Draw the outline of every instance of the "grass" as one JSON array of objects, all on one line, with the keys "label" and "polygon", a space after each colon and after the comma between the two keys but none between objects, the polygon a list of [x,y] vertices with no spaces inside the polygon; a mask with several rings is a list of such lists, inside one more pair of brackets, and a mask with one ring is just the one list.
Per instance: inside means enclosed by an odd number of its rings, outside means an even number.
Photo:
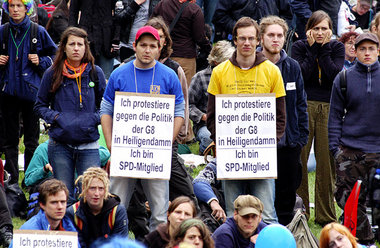
[{"label": "grass", "polygon": [[[308,221],[308,225],[314,235],[319,239],[320,234],[322,227],[314,222],[315,218],[314,213],[314,208],[310,208],[310,217]],[[314,196],[315,176],[315,172],[308,173],[309,187],[309,194],[310,202],[314,204]],[[198,175],[201,170],[206,166],[204,164],[192,169],[190,174],[194,179]],[[14,229],[19,229],[25,220],[15,217],[17,218],[12,218]],[[187,145],[193,154],[198,154],[199,150],[199,146],[198,142]],[[39,142],[42,143],[48,139],[48,135],[41,134]],[[336,216],[339,217],[342,213],[342,211],[337,204],[335,204],[336,210]],[[20,153],[24,153],[24,147],[21,141],[20,149]],[[20,172],[20,178],[24,178],[24,172]],[[134,239],[134,235],[130,231],[130,238]],[[376,243],[378,248],[380,247],[379,243]],[[29,193],[26,193],[27,198]],[[19,183],[21,186],[21,179]]]},{"label": "grass", "polygon": [[[315,219],[315,215],[314,206],[312,209],[310,206],[310,217],[308,221],[309,228],[310,228],[313,234],[319,239],[320,235],[320,232],[323,227],[318,224],[317,225],[314,221]],[[315,176],[315,172],[310,172],[309,174],[308,172],[309,190],[309,198],[311,203],[314,203],[314,196]],[[338,219],[341,214],[342,214],[342,211],[340,207],[335,203],[336,215]]]}]

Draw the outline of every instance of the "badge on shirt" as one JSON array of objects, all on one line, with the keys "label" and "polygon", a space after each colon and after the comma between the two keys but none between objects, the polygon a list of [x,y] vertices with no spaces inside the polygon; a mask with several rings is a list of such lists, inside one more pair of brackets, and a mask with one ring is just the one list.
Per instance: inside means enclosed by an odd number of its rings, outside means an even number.
[{"label": "badge on shirt", "polygon": [[296,83],[294,82],[287,82],[286,87],[286,89],[287,91],[292,90],[296,90]]},{"label": "badge on shirt", "polygon": [[150,94],[160,94],[160,85],[151,85],[150,88]]}]

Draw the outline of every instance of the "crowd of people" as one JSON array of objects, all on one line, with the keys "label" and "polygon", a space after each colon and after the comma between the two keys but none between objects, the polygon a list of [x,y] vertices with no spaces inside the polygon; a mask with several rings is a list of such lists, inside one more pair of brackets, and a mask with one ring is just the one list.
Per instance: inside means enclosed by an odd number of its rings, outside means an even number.
[{"label": "crowd of people", "polygon": [[[78,232],[78,247],[207,247],[275,247],[270,231],[281,233],[281,247],[295,248],[295,240],[285,227],[295,216],[297,193],[302,200],[306,217],[310,215],[308,171],[307,164],[313,146],[316,163],[315,194],[315,222],[323,227],[320,240],[320,247],[373,247],[380,234],[372,228],[380,223],[380,206],[372,182],[380,161],[380,134],[376,125],[380,117],[376,108],[380,97],[380,70],[379,57],[380,21],[379,3],[368,0],[292,0],[265,1],[241,0],[57,0],[39,2],[34,0],[3,0],[0,33],[0,151],[5,157],[4,169],[0,160],[0,245],[12,247],[13,226],[5,191],[9,184],[19,186],[19,143],[22,136],[25,147],[23,168],[25,175],[20,186],[39,196],[31,217],[21,226],[20,230],[52,230]],[[275,105],[277,179],[218,180],[216,155],[193,180],[178,153],[179,145],[198,140],[201,155],[218,141],[216,96],[222,94],[231,95],[273,93]],[[170,180],[110,176],[116,92],[170,95],[174,97],[173,129],[170,164]],[[343,209],[357,180],[362,181],[357,206],[357,226],[354,233],[338,222],[335,203]],[[47,124],[49,140],[39,145],[40,118]],[[139,243],[133,244],[126,240],[130,231]],[[375,210],[371,219],[367,216],[368,209]],[[4,170],[9,177],[4,185]]]}]

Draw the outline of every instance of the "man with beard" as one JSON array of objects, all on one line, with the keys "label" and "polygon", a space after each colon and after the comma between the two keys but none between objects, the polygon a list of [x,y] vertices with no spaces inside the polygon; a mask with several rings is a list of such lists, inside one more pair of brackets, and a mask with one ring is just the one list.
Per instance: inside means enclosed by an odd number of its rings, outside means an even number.
[{"label": "man with beard", "polygon": [[300,67],[297,61],[287,56],[286,52],[282,49],[284,45],[286,34],[288,30],[287,23],[282,19],[276,16],[269,16],[262,19],[260,24],[261,40],[261,47],[257,50],[262,52],[269,60],[278,66],[281,72],[286,92],[286,125],[285,134],[277,145],[277,164],[278,176],[275,182],[275,206],[277,215],[280,223],[286,225],[291,222],[293,215],[293,210],[296,199],[296,191],[301,181],[302,171],[302,167],[300,160],[301,148],[307,143],[308,137],[308,119],[306,98],[306,94],[304,90],[304,84]]}]

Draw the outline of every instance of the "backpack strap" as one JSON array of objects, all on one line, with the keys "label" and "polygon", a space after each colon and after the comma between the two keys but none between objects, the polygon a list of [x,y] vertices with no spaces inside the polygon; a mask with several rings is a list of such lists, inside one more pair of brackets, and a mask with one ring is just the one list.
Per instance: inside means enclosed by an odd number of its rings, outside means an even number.
[{"label": "backpack strap", "polygon": [[171,32],[178,21],[180,17],[181,16],[184,9],[189,3],[188,1],[187,1],[183,3],[182,2],[181,7],[177,13],[177,14],[171,23],[169,27],[169,33],[171,33]]},{"label": "backpack strap", "polygon": [[347,86],[347,78],[346,74],[347,74],[346,70],[342,70],[340,73],[339,71],[340,85],[341,92],[344,98],[346,98]]},{"label": "backpack strap", "polygon": [[118,208],[118,205],[117,205],[115,206],[114,206],[112,210],[110,212],[108,218],[108,224],[110,228],[111,232],[112,231],[115,223],[117,208]]},{"label": "backpack strap", "polygon": [[1,55],[8,55],[8,48],[9,32],[9,22],[8,22],[3,25],[3,36],[0,52]]},{"label": "backpack strap", "polygon": [[81,231],[83,230],[83,223],[81,219],[77,217],[77,214],[76,213],[80,205],[80,201],[76,202],[73,206],[74,214],[74,223],[77,228]]},{"label": "backpack strap", "polygon": [[30,54],[37,54],[37,44],[38,38],[37,40],[38,27],[39,25],[37,23],[33,22],[31,22],[31,26],[30,41]]}]

